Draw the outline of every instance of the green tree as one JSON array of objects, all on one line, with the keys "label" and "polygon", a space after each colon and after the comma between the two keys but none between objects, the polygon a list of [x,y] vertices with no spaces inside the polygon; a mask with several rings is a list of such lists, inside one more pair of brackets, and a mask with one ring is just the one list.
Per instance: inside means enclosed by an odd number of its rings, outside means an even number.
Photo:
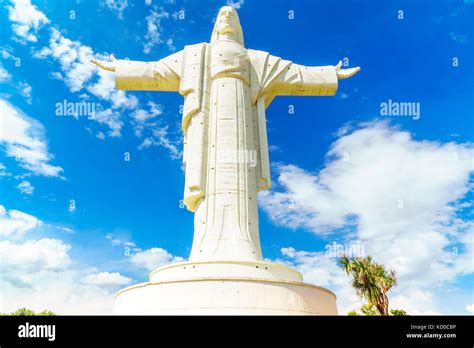
[{"label": "green tree", "polygon": [[361,315],[370,316],[380,316],[380,314],[376,308],[373,305],[369,304],[365,304],[361,306],[360,311],[363,314],[359,314],[356,310],[351,311],[347,313],[350,316],[357,316]]},{"label": "green tree", "polygon": [[[360,309],[361,314],[360,314],[355,310],[348,312],[347,315],[352,316],[357,316],[361,315],[370,316],[380,316],[379,312],[373,305],[369,304],[364,304]],[[393,309],[389,311],[389,315],[396,316],[407,316],[408,314],[403,310],[395,309]]]},{"label": "green tree", "polygon": [[369,304],[365,304],[363,305],[362,305],[361,309],[360,309],[363,314],[367,316],[380,316],[380,314],[379,312],[373,305]]},{"label": "green tree", "polygon": [[32,310],[25,308],[21,308],[14,312],[10,313],[1,313],[0,315],[5,316],[54,316],[57,315],[53,312],[48,310],[44,310],[40,312],[37,313]]},{"label": "green tree", "polygon": [[[361,298],[365,298],[368,304],[375,307],[379,314],[384,316],[389,315],[389,301],[386,293],[396,285],[396,274],[394,270],[387,271],[383,265],[373,262],[371,256],[363,257],[356,257],[348,258],[347,256],[343,255],[339,261],[339,263],[344,269],[348,275],[352,276],[351,284]],[[371,310],[367,306],[366,311]]]},{"label": "green tree", "polygon": [[391,309],[390,311],[390,315],[397,316],[406,316],[408,315],[406,311],[397,309]]}]

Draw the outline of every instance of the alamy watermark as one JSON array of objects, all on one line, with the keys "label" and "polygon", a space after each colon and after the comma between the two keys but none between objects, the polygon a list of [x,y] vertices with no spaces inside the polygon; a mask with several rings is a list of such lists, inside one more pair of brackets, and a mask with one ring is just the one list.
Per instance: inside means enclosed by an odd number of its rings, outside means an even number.
[{"label": "alamy watermark", "polygon": [[49,341],[55,341],[56,333],[55,326],[54,324],[46,325],[31,324],[27,322],[23,325],[19,325],[18,330],[18,338],[45,338]]},{"label": "alamy watermark", "polygon": [[223,164],[242,164],[247,163],[251,167],[256,167],[257,163],[257,150],[217,150],[217,157],[218,163]]},{"label": "alamy watermark", "polygon": [[95,116],[97,110],[100,110],[101,106],[99,103],[90,102],[84,101],[76,102],[72,102],[65,99],[61,102],[57,102],[55,105],[55,115],[58,116],[74,116],[72,117],[86,116],[88,117]]},{"label": "alamy watermark", "polygon": [[405,116],[412,117],[414,121],[420,119],[421,113],[421,107],[419,102],[399,102],[393,101],[390,99],[386,102],[382,102],[380,105],[380,116]]},{"label": "alamy watermark", "polygon": [[365,251],[364,244],[360,242],[351,243],[347,244],[342,244],[335,242],[325,245],[325,256],[332,258],[338,258],[344,255],[348,257],[365,257]]}]

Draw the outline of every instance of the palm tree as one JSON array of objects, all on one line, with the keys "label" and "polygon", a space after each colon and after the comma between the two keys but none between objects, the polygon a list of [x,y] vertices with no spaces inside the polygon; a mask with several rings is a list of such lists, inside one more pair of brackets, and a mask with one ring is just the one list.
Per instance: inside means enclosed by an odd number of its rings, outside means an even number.
[{"label": "palm tree", "polygon": [[365,298],[368,303],[376,308],[381,315],[389,315],[389,303],[387,295],[387,292],[396,285],[396,274],[394,270],[387,271],[382,264],[380,264],[373,262],[371,256],[363,257],[356,257],[348,258],[347,256],[343,255],[339,261],[339,264],[343,267],[347,274],[352,276],[351,284],[356,289],[358,296]]}]

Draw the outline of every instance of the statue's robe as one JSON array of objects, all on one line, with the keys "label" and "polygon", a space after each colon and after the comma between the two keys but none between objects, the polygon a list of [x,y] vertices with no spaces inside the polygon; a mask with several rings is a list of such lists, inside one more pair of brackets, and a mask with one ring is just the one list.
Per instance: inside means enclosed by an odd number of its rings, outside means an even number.
[{"label": "statue's robe", "polygon": [[[258,225],[257,192],[271,187],[265,110],[276,95],[298,95],[327,96],[336,94],[338,82],[334,66],[305,67],[271,55],[266,52],[248,49],[233,41],[221,40],[210,43],[204,43],[187,46],[183,50],[158,61],[149,63],[123,60],[117,61],[116,74],[117,89],[133,90],[177,91],[185,97],[182,124],[184,139],[183,162],[186,167],[184,197],[184,202],[189,211],[195,212],[195,226],[193,246],[190,259],[195,260],[225,259],[230,260],[262,260],[259,238]],[[238,156],[244,154],[248,157],[246,161],[230,161],[222,156],[233,152]],[[250,151],[257,151],[257,165],[253,168],[248,161]]]}]

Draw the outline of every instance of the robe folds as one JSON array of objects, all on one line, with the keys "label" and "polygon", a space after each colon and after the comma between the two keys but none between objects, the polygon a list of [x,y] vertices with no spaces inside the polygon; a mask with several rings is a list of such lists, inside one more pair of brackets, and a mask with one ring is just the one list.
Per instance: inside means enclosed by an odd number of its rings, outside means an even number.
[{"label": "robe folds", "polygon": [[[184,193],[184,202],[188,210],[195,212],[199,202],[206,197],[206,176],[208,163],[210,92],[212,82],[211,73],[211,43],[200,43],[187,46],[181,51],[155,62],[144,62],[124,60],[118,60],[116,68],[116,87],[122,90],[154,90],[179,92],[184,98],[182,121],[182,128],[184,137],[183,160],[186,169]],[[251,93],[253,128],[253,143],[257,151],[257,164],[255,171],[257,191],[269,189],[271,185],[267,136],[265,110],[276,95],[287,95],[330,96],[337,92],[338,80],[334,66],[305,67],[258,50],[247,49],[249,69],[248,81]]]}]

